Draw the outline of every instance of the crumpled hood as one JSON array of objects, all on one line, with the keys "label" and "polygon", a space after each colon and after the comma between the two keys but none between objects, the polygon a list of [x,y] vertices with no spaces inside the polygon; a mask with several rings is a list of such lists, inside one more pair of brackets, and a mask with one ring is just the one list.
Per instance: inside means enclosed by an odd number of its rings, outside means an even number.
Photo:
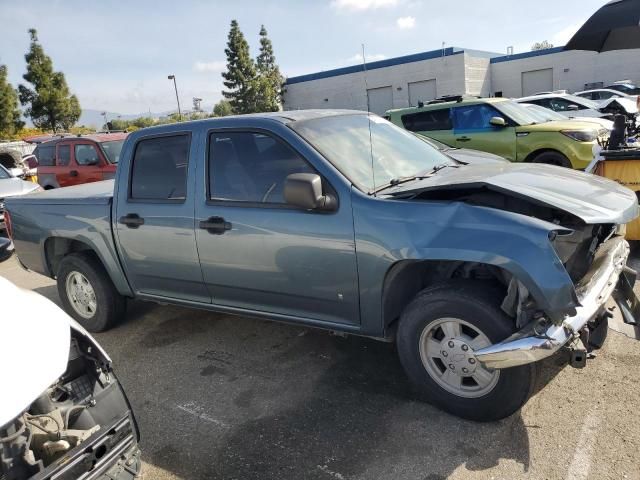
[{"label": "crumpled hood", "polygon": [[481,165],[469,165],[457,168],[446,168],[426,179],[406,183],[386,192],[394,196],[405,196],[426,191],[459,189],[484,188],[509,194],[515,197],[526,198],[538,203],[565,211],[576,216],[588,224],[607,223],[623,224],[629,222],[638,216],[638,200],[634,192],[609,179],[562,167],[538,164],[511,164],[493,163]]},{"label": "crumpled hood", "polygon": [[638,114],[638,107],[636,103],[632,100],[628,98],[617,97],[613,97],[599,103],[599,108],[602,109],[612,104],[617,104],[624,109],[627,113],[632,114]]},{"label": "crumpled hood", "polygon": [[88,333],[55,304],[37,293],[21,289],[0,276],[0,304],[3,310],[0,322],[0,383],[3,393],[0,397],[0,426],[12,420],[24,410],[66,371],[70,348],[71,328],[92,342],[98,352],[102,354],[104,361],[110,363],[109,357]]},{"label": "crumpled hood", "polygon": [[0,198],[4,198],[14,196],[23,195],[34,191],[38,189],[39,185],[32,182],[25,181],[18,178],[13,177],[6,179],[0,179]]}]

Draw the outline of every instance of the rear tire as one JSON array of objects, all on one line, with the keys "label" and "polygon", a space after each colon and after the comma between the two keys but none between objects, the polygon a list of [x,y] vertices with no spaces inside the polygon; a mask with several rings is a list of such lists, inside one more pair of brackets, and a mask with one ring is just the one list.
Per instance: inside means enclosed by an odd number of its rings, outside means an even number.
[{"label": "rear tire", "polygon": [[568,158],[561,153],[556,151],[546,151],[538,154],[533,158],[532,163],[537,163],[553,165],[569,168],[573,168]]},{"label": "rear tire", "polygon": [[57,274],[57,284],[59,296],[66,312],[70,315],[89,331],[95,333],[107,330],[117,323],[124,315],[126,308],[126,299],[118,293],[102,264],[91,254],[75,253],[63,258],[59,266]]},{"label": "rear tire", "polygon": [[424,399],[446,411],[463,418],[479,421],[495,421],[509,416],[522,407],[531,394],[535,381],[535,368],[533,364],[499,370],[487,369],[474,359],[473,351],[503,340],[515,332],[514,322],[500,308],[501,290],[486,282],[456,280],[422,290],[405,309],[400,318],[396,341],[401,362],[410,380]]}]

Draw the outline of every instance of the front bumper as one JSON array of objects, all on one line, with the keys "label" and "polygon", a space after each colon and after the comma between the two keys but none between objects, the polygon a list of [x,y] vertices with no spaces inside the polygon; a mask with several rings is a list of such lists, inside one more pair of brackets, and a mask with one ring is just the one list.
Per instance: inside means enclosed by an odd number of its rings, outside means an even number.
[{"label": "front bumper", "polygon": [[590,270],[576,286],[576,292],[580,303],[574,315],[566,317],[561,325],[550,324],[544,320],[533,322],[500,343],[475,351],[476,359],[489,368],[502,369],[536,362],[552,355],[571,340],[578,337],[580,332],[588,322],[600,315],[606,302],[611,296],[625,267],[630,250],[627,242],[621,237],[614,237],[601,245],[596,254]]}]

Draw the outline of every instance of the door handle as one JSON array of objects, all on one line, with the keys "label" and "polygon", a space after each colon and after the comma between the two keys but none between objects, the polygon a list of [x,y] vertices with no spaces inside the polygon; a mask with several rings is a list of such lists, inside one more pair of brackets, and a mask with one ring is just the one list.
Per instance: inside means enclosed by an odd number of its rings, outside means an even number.
[{"label": "door handle", "polygon": [[231,230],[232,226],[230,222],[225,221],[225,218],[215,216],[199,222],[199,228],[206,230],[211,234],[219,235],[224,234],[227,230]]},{"label": "door handle", "polygon": [[464,136],[462,137],[456,138],[456,140],[462,142],[466,142],[471,140],[471,138]]},{"label": "door handle", "polygon": [[78,175],[78,171],[76,170],[71,170],[70,172],[70,176],[73,177],[77,177]]},{"label": "door handle", "polygon": [[133,213],[119,218],[119,222],[125,225],[130,228],[137,228],[145,223],[144,219],[137,214]]}]

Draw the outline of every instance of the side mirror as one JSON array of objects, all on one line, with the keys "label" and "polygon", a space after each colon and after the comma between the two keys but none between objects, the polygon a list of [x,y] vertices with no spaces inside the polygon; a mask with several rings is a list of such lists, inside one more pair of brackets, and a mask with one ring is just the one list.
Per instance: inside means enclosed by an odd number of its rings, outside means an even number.
[{"label": "side mirror", "polygon": [[297,173],[288,175],[285,181],[284,190],[284,195],[285,201],[289,204],[309,210],[333,210],[335,207],[335,199],[329,195],[324,195],[322,191],[322,180],[320,176],[316,174],[306,173]]},{"label": "side mirror", "polygon": [[20,178],[24,177],[24,173],[23,169],[19,168],[11,168],[9,170],[12,176],[19,178]]},{"label": "side mirror", "polygon": [[575,111],[579,110],[579,106],[574,104],[571,104],[567,106],[567,110],[570,111]]},{"label": "side mirror", "polygon": [[0,237],[0,263],[10,258],[14,251],[13,243],[9,239],[4,237]]},{"label": "side mirror", "polygon": [[500,117],[492,117],[489,122],[492,125],[498,127],[505,127],[508,125],[507,124],[504,118]]}]

